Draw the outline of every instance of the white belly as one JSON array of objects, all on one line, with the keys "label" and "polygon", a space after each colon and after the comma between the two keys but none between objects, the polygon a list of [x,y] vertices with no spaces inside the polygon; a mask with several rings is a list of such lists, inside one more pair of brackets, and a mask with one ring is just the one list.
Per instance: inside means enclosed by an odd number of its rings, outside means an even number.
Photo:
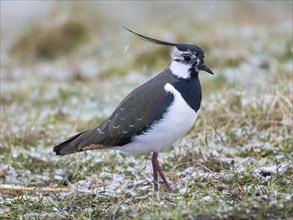
[{"label": "white belly", "polygon": [[198,112],[195,112],[185,101],[182,97],[180,93],[170,84],[166,84],[164,88],[167,92],[171,92],[174,96],[174,100],[170,107],[168,107],[167,112],[164,114],[162,119],[152,125],[153,126],[144,133],[137,136],[133,138],[132,142],[123,146],[115,147],[112,149],[119,150],[129,152],[139,152],[143,153],[152,152],[159,152],[170,146],[176,142],[180,138],[191,128],[197,118]]}]

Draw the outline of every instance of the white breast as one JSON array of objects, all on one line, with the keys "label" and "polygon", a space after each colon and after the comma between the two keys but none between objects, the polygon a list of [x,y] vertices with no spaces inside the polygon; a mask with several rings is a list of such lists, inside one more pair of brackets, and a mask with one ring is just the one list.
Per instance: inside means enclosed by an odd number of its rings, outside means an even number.
[{"label": "white breast", "polygon": [[167,112],[164,114],[162,119],[157,122],[146,132],[133,138],[133,142],[130,143],[123,146],[115,147],[113,149],[129,152],[139,152],[143,153],[152,152],[158,152],[163,150],[169,146],[173,144],[187,132],[192,126],[197,118],[198,112],[195,112],[185,101],[180,94],[171,84],[167,83],[164,88],[167,92],[171,92],[174,96],[174,100],[170,107],[168,107]]}]

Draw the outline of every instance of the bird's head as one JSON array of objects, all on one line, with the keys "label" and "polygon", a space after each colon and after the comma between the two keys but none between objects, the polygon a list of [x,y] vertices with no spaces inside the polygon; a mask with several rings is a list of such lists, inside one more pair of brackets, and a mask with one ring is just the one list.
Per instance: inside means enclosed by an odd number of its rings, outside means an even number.
[{"label": "bird's head", "polygon": [[211,74],[214,74],[211,69],[204,64],[204,57],[205,59],[204,51],[199,47],[195,45],[191,44],[180,44],[163,41],[152,38],[136,33],[131,30],[127,28],[124,28],[144,40],[149,41],[149,42],[161,45],[169,46],[173,47],[173,50],[171,54],[171,59],[170,68],[173,74],[180,78],[189,78],[192,73],[197,73],[201,70],[205,71]]}]

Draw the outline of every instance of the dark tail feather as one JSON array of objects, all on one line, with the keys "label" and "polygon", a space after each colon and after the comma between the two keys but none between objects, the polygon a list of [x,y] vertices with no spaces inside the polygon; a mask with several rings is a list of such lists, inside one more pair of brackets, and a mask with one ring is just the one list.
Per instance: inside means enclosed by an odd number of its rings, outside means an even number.
[{"label": "dark tail feather", "polygon": [[83,134],[88,131],[84,131],[82,132],[70,137],[66,140],[62,142],[55,146],[53,150],[56,154],[57,155],[63,155],[75,153],[80,151],[82,149],[79,149],[79,144],[73,145],[72,142],[74,141]]}]

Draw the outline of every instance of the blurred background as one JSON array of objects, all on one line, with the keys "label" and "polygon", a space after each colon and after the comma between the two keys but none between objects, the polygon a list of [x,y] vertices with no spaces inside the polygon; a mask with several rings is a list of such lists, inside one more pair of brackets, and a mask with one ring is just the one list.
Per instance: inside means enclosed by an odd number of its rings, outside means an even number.
[{"label": "blurred background", "polygon": [[[0,213],[9,218],[33,213],[37,218],[54,217],[73,218],[112,217],[145,215],[146,219],[174,218],[178,216],[195,219],[196,213],[226,213],[226,219],[238,219],[241,212],[244,219],[288,218],[292,213],[292,161],[293,155],[292,126],[293,78],[292,69],[292,1],[48,1],[12,1],[1,1],[1,80],[0,183],[5,184],[27,186],[61,186],[67,179],[85,194],[65,194],[60,201],[52,195],[18,197],[13,193],[0,194]],[[121,100],[134,88],[165,69],[170,61],[170,48],[145,42],[126,31],[124,26],[144,35],[171,42],[196,44],[205,50],[205,62],[216,75],[200,73],[203,91],[201,112],[196,124],[184,138],[175,144],[174,149],[165,154],[160,154],[162,166],[167,176],[179,191],[174,202],[153,196],[151,181],[145,181],[152,173],[147,157],[110,151],[96,151],[59,158],[53,155],[52,148],[56,143],[77,132],[96,126],[108,117]],[[100,193],[99,199],[93,200],[89,192],[90,187]],[[77,212],[72,214],[70,207],[76,207]],[[136,203],[126,198],[136,197]],[[116,201],[125,201],[123,207]]]},{"label": "blurred background", "polygon": [[[160,71],[165,67],[169,60],[167,48],[151,45],[136,38],[122,28],[124,26],[143,34],[167,41],[199,44],[205,51],[207,56],[206,61],[218,74],[224,67],[235,68],[247,63],[252,63],[257,67],[267,67],[271,64],[270,60],[286,63],[292,53],[292,1],[248,1],[244,2],[224,1],[179,1],[148,2],[116,1],[107,2],[91,1],[82,2],[36,1],[1,1],[1,69],[2,77],[23,77],[29,74],[40,75],[55,79],[92,78],[102,78],[111,75],[126,75],[134,71],[143,74],[152,74],[153,70]],[[237,73],[230,73],[228,77]],[[236,77],[243,77],[241,73]],[[252,69],[250,73],[256,72]]]}]

